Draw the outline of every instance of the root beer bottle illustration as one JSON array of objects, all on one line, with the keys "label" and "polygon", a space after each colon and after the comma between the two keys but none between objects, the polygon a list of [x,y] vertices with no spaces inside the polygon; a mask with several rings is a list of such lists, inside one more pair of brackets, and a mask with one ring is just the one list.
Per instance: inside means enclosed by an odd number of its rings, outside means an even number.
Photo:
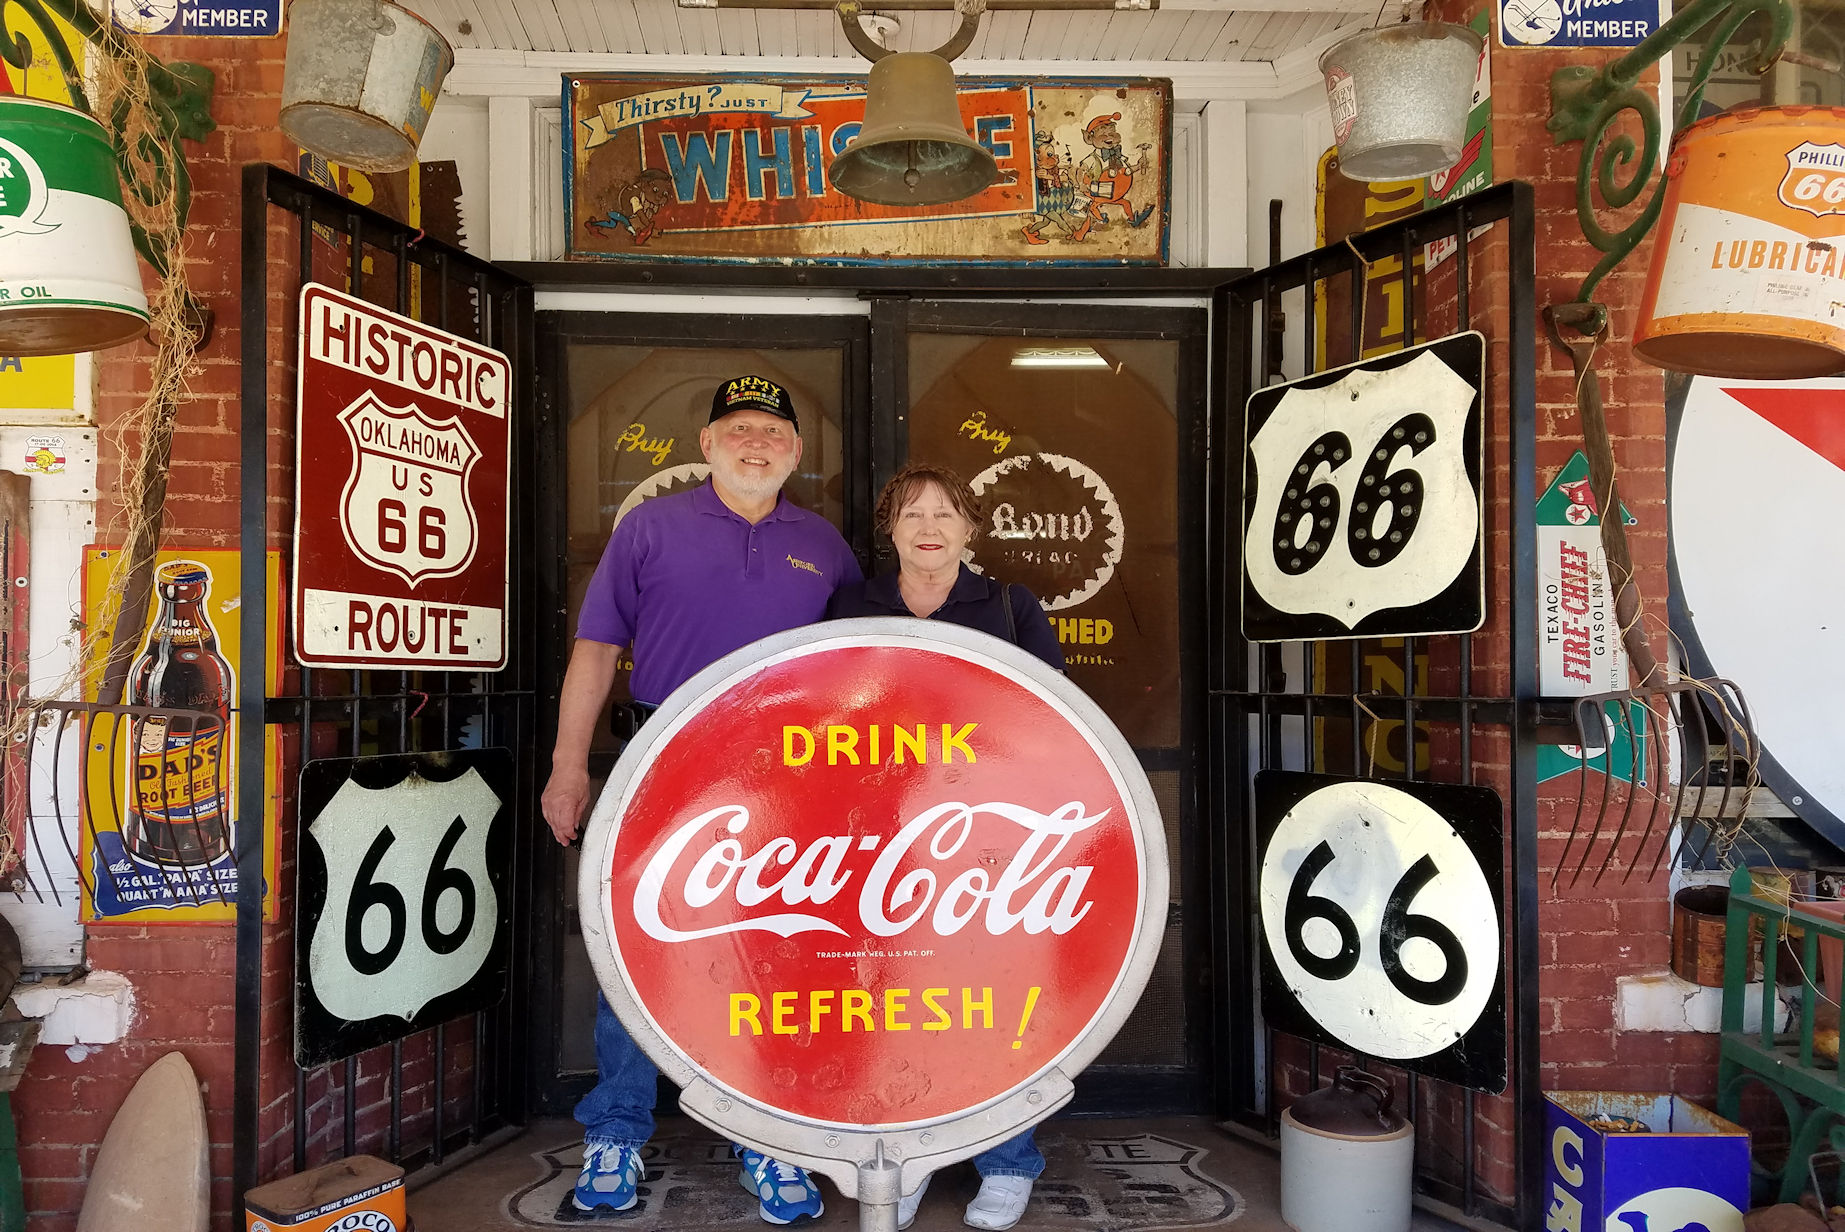
[{"label": "root beer bottle illustration", "polygon": [[229,764],[226,743],[230,700],[234,691],[233,671],[220,653],[205,602],[212,578],[208,569],[195,561],[174,561],[161,566],[155,575],[160,603],[142,652],[129,674],[128,703],[134,705],[205,711],[197,721],[161,716],[137,716],[131,723],[132,786],[123,828],[124,847],[131,855],[160,864],[204,865],[229,851]]}]

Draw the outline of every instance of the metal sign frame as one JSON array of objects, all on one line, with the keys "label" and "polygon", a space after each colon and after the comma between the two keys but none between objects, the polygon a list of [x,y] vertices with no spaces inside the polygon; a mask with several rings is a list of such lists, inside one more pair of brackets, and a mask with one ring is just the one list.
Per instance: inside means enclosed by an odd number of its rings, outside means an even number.
[{"label": "metal sign frame", "polygon": [[[985,634],[940,622],[874,617],[799,628],[761,640],[715,662],[670,696],[624,752],[587,822],[579,875],[580,917],[586,946],[606,998],[639,1047],[682,1091],[681,1108],[696,1119],[782,1160],[824,1173],[847,1195],[876,1206],[895,1201],[891,1180],[908,1193],[939,1167],[965,1159],[1041,1120],[1071,1099],[1073,1077],[1098,1054],[1126,1020],[1151,974],[1164,931],[1169,873],[1164,831],[1156,799],[1132,749],[1094,702],[1030,653]],[[1134,937],[1105,1006],[1064,1051],[1030,1077],[981,1104],[926,1122],[890,1127],[799,1120],[712,1081],[668,1039],[633,991],[614,949],[610,862],[621,818],[654,761],[655,752],[712,699],[773,662],[822,649],[829,643],[924,645],[1002,672],[1019,681],[1080,723],[1113,763],[1121,795],[1133,808],[1130,824],[1142,851],[1142,874]]]}]

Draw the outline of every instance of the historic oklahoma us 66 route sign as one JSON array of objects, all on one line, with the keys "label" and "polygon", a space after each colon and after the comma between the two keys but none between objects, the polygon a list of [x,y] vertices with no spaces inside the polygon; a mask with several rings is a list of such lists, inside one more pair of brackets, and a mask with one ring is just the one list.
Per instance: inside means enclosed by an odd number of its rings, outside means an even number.
[{"label": "historic oklahoma us 66 route sign", "polygon": [[901,1189],[1038,1121],[1070,1098],[1070,1081],[1125,1021],[1150,972],[1165,925],[1168,869],[1158,807],[1131,750],[1093,702],[1034,657],[987,635],[940,623],[890,618],[831,622],[769,637],[722,660],[672,694],[620,760],[588,824],[579,890],[585,942],[606,996],[639,1045],[684,1091],[682,1106],[696,1118],[778,1157],[821,1170],[859,1197],[857,1168],[878,1155],[901,1165]]},{"label": "historic oklahoma us 66 route sign", "polygon": [[303,663],[324,666],[498,670],[506,661],[510,365],[503,354],[317,284],[302,291],[294,586],[295,650]]}]

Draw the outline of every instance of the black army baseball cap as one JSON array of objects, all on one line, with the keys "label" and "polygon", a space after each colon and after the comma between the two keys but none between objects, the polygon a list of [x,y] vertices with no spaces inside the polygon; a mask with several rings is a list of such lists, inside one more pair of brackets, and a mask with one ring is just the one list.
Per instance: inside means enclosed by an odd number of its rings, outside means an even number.
[{"label": "black army baseball cap", "polygon": [[720,385],[713,397],[711,413],[708,422],[714,422],[732,412],[743,410],[757,410],[783,418],[798,429],[798,422],[791,398],[785,388],[769,379],[753,375],[736,376]]}]

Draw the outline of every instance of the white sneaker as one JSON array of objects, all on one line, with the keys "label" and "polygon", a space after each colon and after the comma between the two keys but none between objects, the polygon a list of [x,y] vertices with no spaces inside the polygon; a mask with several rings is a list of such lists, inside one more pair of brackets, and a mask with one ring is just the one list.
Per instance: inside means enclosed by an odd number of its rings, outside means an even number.
[{"label": "white sneaker", "polygon": [[1033,1187],[1033,1179],[1028,1177],[1000,1175],[983,1178],[980,1190],[965,1212],[964,1223],[968,1226],[993,1232],[1003,1232],[1017,1224],[1025,1212]]},{"label": "white sneaker", "polygon": [[927,1190],[930,1178],[926,1176],[913,1193],[901,1196],[897,1207],[899,1232],[903,1232],[911,1226],[916,1218],[922,1198]]}]

